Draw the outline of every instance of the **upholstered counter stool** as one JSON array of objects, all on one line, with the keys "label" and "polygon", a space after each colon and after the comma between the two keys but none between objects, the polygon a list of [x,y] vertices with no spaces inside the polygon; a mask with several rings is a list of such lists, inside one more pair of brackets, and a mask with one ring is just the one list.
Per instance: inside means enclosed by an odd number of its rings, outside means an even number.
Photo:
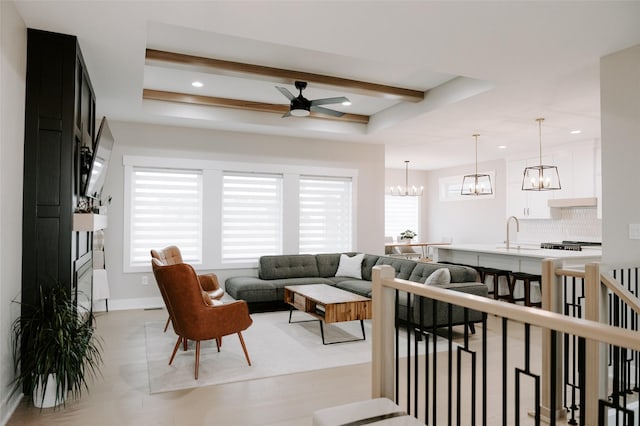
[{"label": "upholstered counter stool", "polygon": [[518,281],[523,281],[524,293],[523,297],[517,299],[513,298],[513,302],[523,301],[525,306],[530,306],[541,307],[542,305],[541,301],[535,302],[531,301],[531,282],[537,282],[541,289],[541,275],[532,274],[521,272],[511,272],[509,279],[509,285],[512,296],[515,294],[515,288]]},{"label": "upholstered counter stool", "polygon": [[[487,285],[487,278],[492,277],[492,290],[488,293],[493,295],[494,300],[501,300],[503,299],[512,303],[513,296],[510,283],[510,275],[511,271],[484,267],[478,267],[481,282]],[[501,276],[505,280],[507,288],[507,294],[500,294],[499,290],[500,288],[499,284]]]}]

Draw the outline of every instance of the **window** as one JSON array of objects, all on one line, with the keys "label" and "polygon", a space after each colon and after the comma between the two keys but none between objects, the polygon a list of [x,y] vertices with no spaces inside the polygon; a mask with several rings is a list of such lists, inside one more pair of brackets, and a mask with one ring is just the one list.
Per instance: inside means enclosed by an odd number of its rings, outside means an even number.
[{"label": "window", "polygon": [[249,261],[254,261],[262,255],[282,254],[282,175],[223,172],[222,218],[222,263],[245,263]]},{"label": "window", "polygon": [[124,171],[124,203],[123,272],[145,272],[150,270],[150,250],[176,244],[181,250],[185,261],[202,270],[253,268],[262,255],[352,251],[356,207],[353,203],[357,193],[357,170],[351,169],[259,163],[252,163],[171,157],[155,157],[124,155],[123,159]]},{"label": "window", "polygon": [[[385,195],[385,235],[398,239],[401,232],[410,229],[419,234],[419,197],[409,197]],[[418,239],[421,237],[418,234]]]},{"label": "window", "polygon": [[200,171],[145,168],[134,168],[131,175],[130,206],[130,266],[148,266],[150,262],[150,250],[172,245],[179,246],[185,263],[202,263],[202,175]]},{"label": "window", "polygon": [[352,178],[337,178],[301,176],[299,188],[299,213],[299,253],[323,253],[340,252],[352,250]]}]

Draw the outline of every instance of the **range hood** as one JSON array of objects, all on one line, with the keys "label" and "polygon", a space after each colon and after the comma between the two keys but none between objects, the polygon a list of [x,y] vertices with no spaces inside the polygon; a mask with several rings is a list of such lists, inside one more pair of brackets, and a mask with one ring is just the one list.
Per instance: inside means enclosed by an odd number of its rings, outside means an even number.
[{"label": "range hood", "polygon": [[552,199],[548,200],[548,206],[551,207],[560,208],[583,207],[597,207],[597,197],[586,197],[582,198],[566,198]]}]

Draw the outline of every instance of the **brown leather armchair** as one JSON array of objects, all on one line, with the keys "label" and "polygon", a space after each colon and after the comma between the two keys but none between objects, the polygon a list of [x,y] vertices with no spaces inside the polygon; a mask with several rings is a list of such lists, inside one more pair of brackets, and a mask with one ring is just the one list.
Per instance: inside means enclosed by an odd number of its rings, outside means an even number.
[{"label": "brown leather armchair", "polygon": [[[171,265],[180,263],[184,263],[179,248],[175,244],[158,250],[151,249],[151,257],[158,260],[163,265]],[[199,274],[198,279],[203,290],[207,292],[212,300],[219,300],[224,296],[224,291],[220,286],[216,274],[212,273],[206,274]],[[167,330],[171,317],[169,317],[165,325],[164,332]]]},{"label": "brown leather armchair", "polygon": [[210,300],[201,287],[196,272],[190,265],[182,263],[164,266],[159,260],[154,258],[152,264],[155,278],[173,322],[173,327],[178,337],[169,362],[171,364],[180,345],[188,340],[196,341],[195,366],[195,380],[198,376],[200,352],[200,341],[216,339],[217,347],[219,352],[221,337],[237,333],[249,366],[251,363],[242,334],[252,323],[246,302],[240,301],[225,304],[215,305],[209,304]]}]

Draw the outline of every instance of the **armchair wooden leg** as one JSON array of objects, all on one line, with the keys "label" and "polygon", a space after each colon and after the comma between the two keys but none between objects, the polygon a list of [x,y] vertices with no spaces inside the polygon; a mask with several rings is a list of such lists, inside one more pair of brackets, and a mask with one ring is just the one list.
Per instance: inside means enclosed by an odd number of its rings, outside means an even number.
[{"label": "armchair wooden leg", "polygon": [[170,321],[171,323],[171,318],[170,315],[167,319],[164,329],[164,332],[166,332],[168,328]]},{"label": "armchair wooden leg", "polygon": [[220,352],[220,348],[221,338],[216,338],[215,341],[216,341],[217,351]]},{"label": "armchair wooden leg", "polygon": [[200,351],[200,340],[196,341],[196,345],[195,364],[195,378],[197,381],[198,377],[199,365]]},{"label": "armchair wooden leg", "polygon": [[182,337],[178,337],[177,341],[174,347],[174,349],[171,356],[169,361],[169,365],[171,365],[176,353],[182,342]]},{"label": "armchair wooden leg", "polygon": [[244,340],[242,335],[241,332],[239,332],[237,333],[243,349],[245,356],[249,366],[251,366],[251,362],[248,354]]},{"label": "armchair wooden leg", "polygon": [[188,339],[184,338],[183,341],[183,350],[186,351],[187,351],[188,347]]}]

